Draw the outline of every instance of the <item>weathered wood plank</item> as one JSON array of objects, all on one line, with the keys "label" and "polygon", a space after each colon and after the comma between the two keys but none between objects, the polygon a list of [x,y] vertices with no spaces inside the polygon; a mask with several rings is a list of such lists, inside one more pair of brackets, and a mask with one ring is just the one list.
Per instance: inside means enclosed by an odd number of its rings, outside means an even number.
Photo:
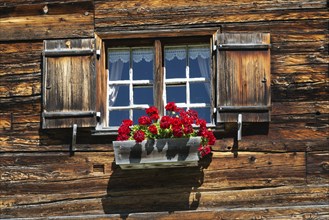
[{"label": "weathered wood plank", "polygon": [[[234,12],[219,14],[221,5],[217,3],[203,7],[190,5],[189,8],[184,1],[179,1],[174,3],[176,4],[183,3],[185,7],[180,7],[178,6],[174,8],[170,7],[147,7],[148,2],[138,5],[131,5],[130,7],[126,5],[122,6],[126,10],[117,10],[112,1],[104,6],[110,10],[99,9],[103,6],[96,5],[95,13],[96,29],[99,32],[113,31],[114,30],[121,31],[125,29],[127,30],[150,29],[161,29],[175,27],[183,27],[183,25],[204,24],[202,25],[218,23],[244,23],[254,21],[260,22],[263,21],[280,20],[284,21],[299,20],[324,19],[328,17],[325,7],[320,8],[316,10],[312,9],[306,10],[281,10],[283,9],[273,10],[255,11],[250,9],[244,12],[239,9]],[[112,17],[108,17],[111,13]]]},{"label": "weathered wood plank", "polygon": [[94,26],[93,22],[94,20],[93,5],[92,1],[83,1],[85,2],[48,4],[30,5],[25,5],[14,7],[0,7],[0,13],[6,15],[6,17],[0,17],[1,30],[0,41],[16,40],[39,39],[62,38],[85,37],[92,37],[94,30]]},{"label": "weathered wood plank", "polygon": [[[204,169],[196,168],[178,168],[155,170],[139,170],[125,171],[113,165],[114,157],[112,152],[92,153],[82,153],[78,152],[72,157],[67,153],[56,153],[12,154],[6,153],[1,155],[1,169],[0,182],[5,190],[2,195],[8,195],[30,193],[40,193],[45,192],[50,189],[54,189],[57,194],[62,190],[68,193],[74,192],[80,188],[85,186],[86,179],[89,179],[88,183],[95,182],[95,186],[99,183],[105,185],[108,177],[112,194],[124,195],[128,191],[132,194],[147,194],[151,189],[155,193],[163,188],[171,185],[172,190],[179,190],[179,187],[183,187],[183,192],[187,186],[189,187],[197,187],[203,190],[213,190],[218,189],[280,186],[292,184],[303,184],[306,180],[305,173],[306,173],[304,153],[271,154],[242,152],[236,157],[231,153],[214,153],[212,162],[207,160],[200,163]],[[101,172],[93,167],[95,165],[102,167]],[[149,181],[144,181],[146,175]],[[138,183],[138,191],[136,188],[136,183]],[[70,187],[70,185],[76,185],[76,187]],[[66,183],[66,187],[61,185]],[[157,185],[160,182],[164,184]],[[167,189],[169,193],[171,189]]]},{"label": "weathered wood plank", "polygon": [[[246,208],[226,209],[218,208],[215,210],[190,210],[186,211],[164,212],[144,212],[136,213],[114,214],[89,214],[69,216],[64,216],[73,220],[78,219],[82,219],[105,220],[107,219],[120,220],[124,218],[128,220],[151,219],[167,220],[184,219],[202,219],[206,220],[221,219],[260,219],[264,218],[269,219],[284,220],[293,218],[297,219],[314,218],[321,220],[329,219],[328,207],[325,205],[307,205],[305,206],[291,206],[283,207],[275,206],[264,208]],[[63,219],[63,216],[52,216],[51,219]],[[44,217],[35,217],[32,219],[39,220],[45,219]]]},{"label": "weathered wood plank", "polygon": [[42,49],[42,42],[38,41],[34,42],[26,42],[4,43],[0,43],[0,51],[1,55],[0,60],[0,77],[4,76],[7,77],[13,77],[16,75],[20,75],[20,77],[24,77],[25,73],[27,75],[29,74],[33,75],[41,72],[41,66],[40,68],[41,58],[40,60]]},{"label": "weathered wood plank", "polygon": [[325,80],[321,80],[320,82],[310,83],[293,83],[285,85],[277,85],[273,84],[271,87],[272,99],[272,101],[277,102],[284,101],[288,102],[289,101],[307,101],[311,100],[318,101],[325,101],[329,99],[328,86],[328,81],[327,79]]},{"label": "weathered wood plank", "polygon": [[41,93],[41,74],[30,74],[22,77],[8,78],[2,78],[0,82],[0,98],[13,97],[20,96],[31,96],[40,95]]},{"label": "weathered wood plank", "polygon": [[[288,207],[293,203],[294,206],[302,205],[303,206],[313,206],[315,201],[320,206],[328,204],[328,185],[310,185],[308,186],[290,186],[273,188],[219,191],[211,191],[207,192],[197,191],[181,193],[168,193],[143,195],[143,203],[140,202],[140,196],[131,195],[115,197],[116,196],[99,196],[83,197],[72,199],[57,200],[50,202],[46,202],[42,201],[42,197],[35,196],[36,199],[40,198],[41,202],[27,203],[16,204],[6,196],[2,200],[2,217],[18,217],[27,216],[31,217],[46,216],[92,214],[132,212],[150,212],[188,210],[212,210],[220,208],[237,208],[241,207],[252,208],[266,208],[276,206],[280,203],[280,207]],[[24,200],[24,196],[19,198]],[[176,198],[174,201],[173,196]],[[26,197],[31,198],[31,196]]]},{"label": "weathered wood plank", "polygon": [[293,115],[310,114],[308,113],[315,114],[328,114],[329,112],[329,101],[325,100],[326,101],[317,101],[297,102],[299,101],[291,102],[272,102],[272,110],[271,114],[276,116],[283,115]]},{"label": "weathered wood plank", "polygon": [[[13,7],[23,5],[33,5],[35,4],[46,3],[42,0],[4,0],[0,3],[0,7]],[[86,0],[68,0],[64,2],[67,3],[71,3],[84,1]],[[50,2],[55,3],[63,3],[63,1],[61,0],[53,0]]]},{"label": "weathered wood plank", "polygon": [[329,141],[326,137],[315,139],[305,139],[301,140],[285,139],[274,139],[258,140],[263,138],[261,136],[254,136],[253,138],[247,137],[243,137],[241,141],[237,145],[233,138],[229,139],[222,139],[218,141],[214,147],[213,145],[213,150],[218,151],[231,151],[236,152],[243,151],[266,152],[297,152],[320,151],[324,151],[328,149]]},{"label": "weathered wood plank", "polygon": [[12,114],[8,113],[0,113],[0,130],[7,130],[11,128],[12,124],[11,125],[12,119]]},{"label": "weathered wood plank", "polygon": [[319,152],[311,152],[307,153],[307,182],[312,184],[312,183],[316,184],[325,183],[329,183],[329,145],[327,145],[327,151]]},{"label": "weathered wood plank", "polygon": [[[219,2],[212,0],[208,1],[204,0],[193,2],[189,2],[182,0],[178,0],[180,1],[175,1],[177,9],[182,9],[189,10],[185,7],[190,6],[191,8],[190,10],[196,10],[196,8],[202,8],[210,10],[212,9],[215,10],[214,7],[218,8],[222,11],[224,10],[228,12],[231,12],[255,10],[256,11],[260,9],[275,10],[289,9],[314,8],[326,8],[326,1],[309,2],[311,1],[300,1],[294,0],[290,1],[286,0],[278,2],[259,1],[255,3],[245,0],[237,2],[233,0],[227,0]],[[116,11],[120,11],[119,8],[125,8],[133,10],[142,9],[144,8],[145,12],[149,12],[145,9],[163,10],[166,8],[172,8],[172,11],[175,11],[172,7],[174,1],[168,1],[164,2],[157,0],[153,1],[151,0],[143,1],[143,3],[137,4],[133,2],[110,2],[102,0],[98,0],[96,10],[101,10],[106,12],[107,10]]]},{"label": "weathered wood plank", "polygon": [[[202,219],[206,220],[221,219],[273,219],[282,220],[294,218],[299,219],[311,218],[322,219],[327,219],[329,216],[328,208],[324,205],[315,206],[312,205],[308,206],[299,206],[277,207],[255,208],[247,208],[225,209],[208,210],[196,211],[181,211],[170,213],[161,212],[159,213],[134,213],[128,214],[127,220],[132,219],[142,219],[155,218],[161,220],[188,219]],[[115,215],[112,217],[120,217]],[[103,217],[99,216],[100,220]]]}]

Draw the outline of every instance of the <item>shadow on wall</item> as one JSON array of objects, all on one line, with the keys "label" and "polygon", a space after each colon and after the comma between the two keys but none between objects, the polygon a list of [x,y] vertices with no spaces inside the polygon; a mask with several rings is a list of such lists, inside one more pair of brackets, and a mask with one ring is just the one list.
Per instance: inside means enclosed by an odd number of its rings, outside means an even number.
[{"label": "shadow on wall", "polygon": [[107,190],[107,195],[102,200],[103,209],[105,214],[121,214],[124,219],[129,213],[144,212],[157,212],[164,211],[171,212],[181,210],[194,210],[198,208],[201,194],[197,192],[197,188],[203,184],[204,175],[203,170],[208,167],[212,159],[210,154],[210,156],[203,158],[198,167],[175,168],[153,169],[123,170],[114,164],[112,168],[113,172],[109,180]]}]

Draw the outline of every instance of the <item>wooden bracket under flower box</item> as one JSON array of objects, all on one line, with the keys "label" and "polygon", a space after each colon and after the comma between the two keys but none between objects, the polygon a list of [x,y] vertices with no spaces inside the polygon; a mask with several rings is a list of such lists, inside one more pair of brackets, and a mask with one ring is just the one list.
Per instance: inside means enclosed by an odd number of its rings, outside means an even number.
[{"label": "wooden bracket under flower box", "polygon": [[185,167],[198,166],[199,157],[198,150],[201,143],[201,137],[193,137],[189,138],[174,138],[166,139],[146,140],[137,144],[135,140],[119,141],[114,141],[113,144],[115,156],[115,162],[123,169],[135,169],[158,168]]}]

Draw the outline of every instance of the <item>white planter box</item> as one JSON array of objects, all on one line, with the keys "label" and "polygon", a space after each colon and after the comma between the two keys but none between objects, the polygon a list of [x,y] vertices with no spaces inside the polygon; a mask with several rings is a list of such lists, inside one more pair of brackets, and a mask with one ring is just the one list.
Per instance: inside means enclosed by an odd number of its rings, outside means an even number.
[{"label": "white planter box", "polygon": [[123,169],[134,169],[157,168],[182,167],[198,166],[198,162],[199,158],[198,151],[201,141],[201,137],[192,137],[190,138],[176,138],[166,139],[150,140],[144,141],[140,143],[136,143],[135,140],[121,141],[114,141],[113,144],[115,156],[115,162]]}]

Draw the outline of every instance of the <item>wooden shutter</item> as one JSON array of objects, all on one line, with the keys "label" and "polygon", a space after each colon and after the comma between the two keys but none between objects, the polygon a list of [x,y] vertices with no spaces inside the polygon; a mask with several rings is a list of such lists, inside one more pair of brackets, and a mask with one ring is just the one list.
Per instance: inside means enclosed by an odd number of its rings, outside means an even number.
[{"label": "wooden shutter", "polygon": [[94,39],[74,39],[70,40],[44,40],[43,64],[43,128],[65,128],[72,127],[74,123],[79,127],[92,127],[96,125],[95,114],[95,99],[96,95],[95,90],[95,58]]},{"label": "wooden shutter", "polygon": [[269,113],[270,107],[270,34],[266,33],[242,33],[238,34],[222,33],[218,33],[217,38],[217,122],[237,122],[238,118],[238,114],[242,114],[242,122],[268,122],[270,119]]}]

